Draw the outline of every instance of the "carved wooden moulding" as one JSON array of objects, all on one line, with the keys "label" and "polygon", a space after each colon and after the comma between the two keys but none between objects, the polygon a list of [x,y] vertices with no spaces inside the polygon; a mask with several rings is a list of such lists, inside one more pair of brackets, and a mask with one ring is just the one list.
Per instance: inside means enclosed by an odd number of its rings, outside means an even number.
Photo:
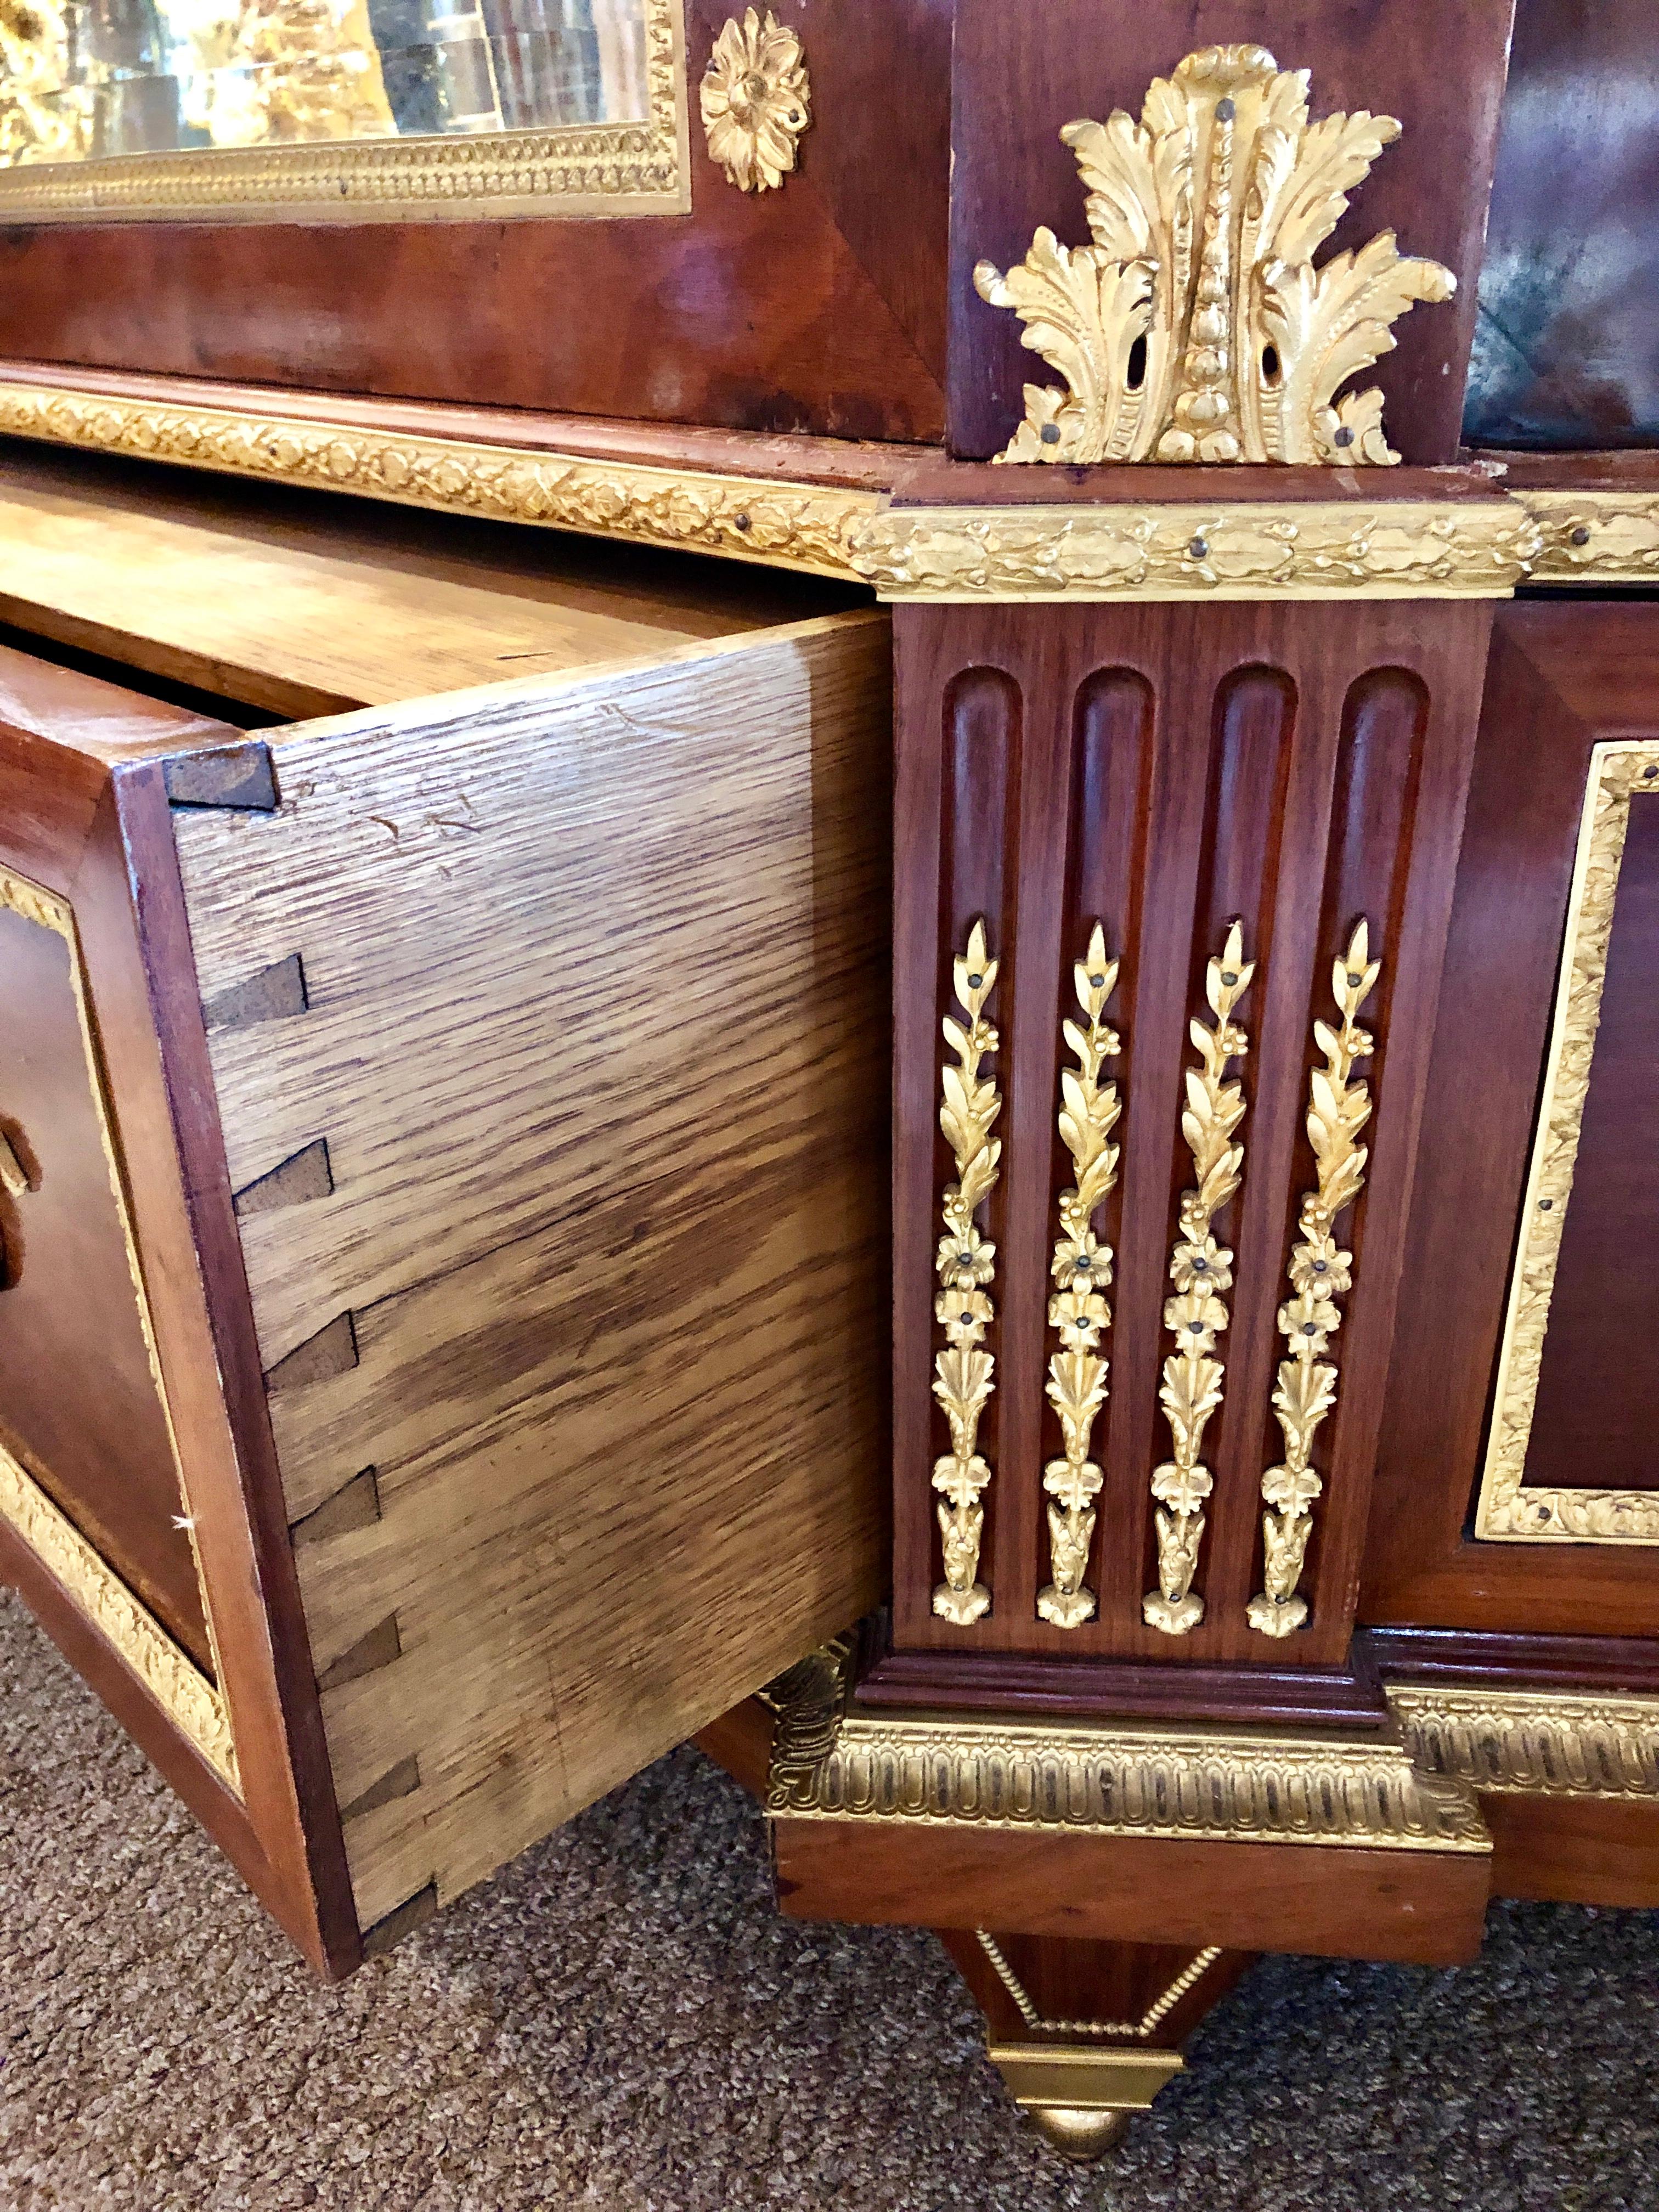
[{"label": "carved wooden moulding", "polygon": [[1026,386],[1026,416],[1001,461],[1390,464],[1400,459],[1383,438],[1378,389],[1336,396],[1338,387],[1394,347],[1390,325],[1417,301],[1449,299],[1455,280],[1439,263],[1401,256],[1391,231],[1315,269],[1312,257],[1347,209],[1346,195],[1401,129],[1397,120],[1362,111],[1310,122],[1307,71],[1285,72],[1261,46],[1237,44],[1198,52],[1150,87],[1138,125],[1125,111],[1066,125],[1060,135],[1077,155],[1093,244],[1073,250],[1041,227],[1024,262],[1005,273],[981,261],[975,284],[988,303],[1014,310],[1026,327],[1022,343],[1065,377],[1065,387]]}]

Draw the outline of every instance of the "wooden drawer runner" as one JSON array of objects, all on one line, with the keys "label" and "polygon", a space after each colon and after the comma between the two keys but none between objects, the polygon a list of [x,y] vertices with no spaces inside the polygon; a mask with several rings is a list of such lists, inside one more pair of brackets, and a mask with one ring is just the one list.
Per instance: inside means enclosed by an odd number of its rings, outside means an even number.
[{"label": "wooden drawer runner", "polygon": [[[10,1475],[1,1536],[5,1569],[315,1961],[341,1971],[752,1690],[881,1595],[889,638],[875,612],[807,596],[803,620],[757,619],[728,572],[703,587],[683,574],[651,616],[609,630],[584,662],[570,576],[522,587],[513,620],[562,623],[556,672],[394,701],[398,640],[416,637],[428,584],[375,520],[307,532],[303,563],[339,556],[329,596],[288,595],[337,658],[357,646],[371,705],[254,732],[5,648],[0,659],[0,1106],[7,1287],[0,1291],[0,1430]],[[275,598],[223,614],[217,657],[179,634],[209,620],[201,603],[146,587],[62,501],[43,524],[36,486],[29,527],[58,528],[38,628],[64,639],[70,579],[103,653],[270,705],[307,651]],[[225,562],[281,556],[218,501]],[[143,536],[204,529],[203,512],[145,498]],[[7,611],[27,617],[15,563]]]}]

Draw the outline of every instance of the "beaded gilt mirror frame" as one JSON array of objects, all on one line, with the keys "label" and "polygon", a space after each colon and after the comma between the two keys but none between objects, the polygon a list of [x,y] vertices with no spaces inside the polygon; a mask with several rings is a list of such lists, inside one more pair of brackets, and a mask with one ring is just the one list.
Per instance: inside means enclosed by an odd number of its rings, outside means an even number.
[{"label": "beaded gilt mirror frame", "polygon": [[0,0],[0,223],[102,220],[383,220],[686,212],[690,202],[682,0]]}]

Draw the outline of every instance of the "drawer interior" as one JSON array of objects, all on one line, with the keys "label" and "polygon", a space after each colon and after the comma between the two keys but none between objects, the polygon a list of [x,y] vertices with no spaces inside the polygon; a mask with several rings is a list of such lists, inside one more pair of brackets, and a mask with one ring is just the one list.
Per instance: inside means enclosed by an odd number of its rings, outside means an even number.
[{"label": "drawer interior", "polygon": [[124,683],[137,673],[289,720],[398,702],[507,680],[622,664],[869,603],[860,588],[744,564],[495,522],[435,516],[338,495],[193,477],[173,467],[0,441],[0,621],[21,634],[109,662]]}]

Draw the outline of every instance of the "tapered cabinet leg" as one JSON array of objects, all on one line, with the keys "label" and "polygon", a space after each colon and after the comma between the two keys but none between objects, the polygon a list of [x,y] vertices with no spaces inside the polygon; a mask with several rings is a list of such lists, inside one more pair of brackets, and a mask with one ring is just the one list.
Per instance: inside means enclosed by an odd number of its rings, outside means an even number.
[{"label": "tapered cabinet leg", "polygon": [[1135,2112],[1146,2110],[1167,2081],[1184,2067],[1181,2047],[1205,2015],[1253,1962],[1249,1953],[942,1929],[939,1934],[986,2016],[989,2054],[1013,2097],[1054,2148],[1073,2159],[1091,2160],[1119,2141]]}]

